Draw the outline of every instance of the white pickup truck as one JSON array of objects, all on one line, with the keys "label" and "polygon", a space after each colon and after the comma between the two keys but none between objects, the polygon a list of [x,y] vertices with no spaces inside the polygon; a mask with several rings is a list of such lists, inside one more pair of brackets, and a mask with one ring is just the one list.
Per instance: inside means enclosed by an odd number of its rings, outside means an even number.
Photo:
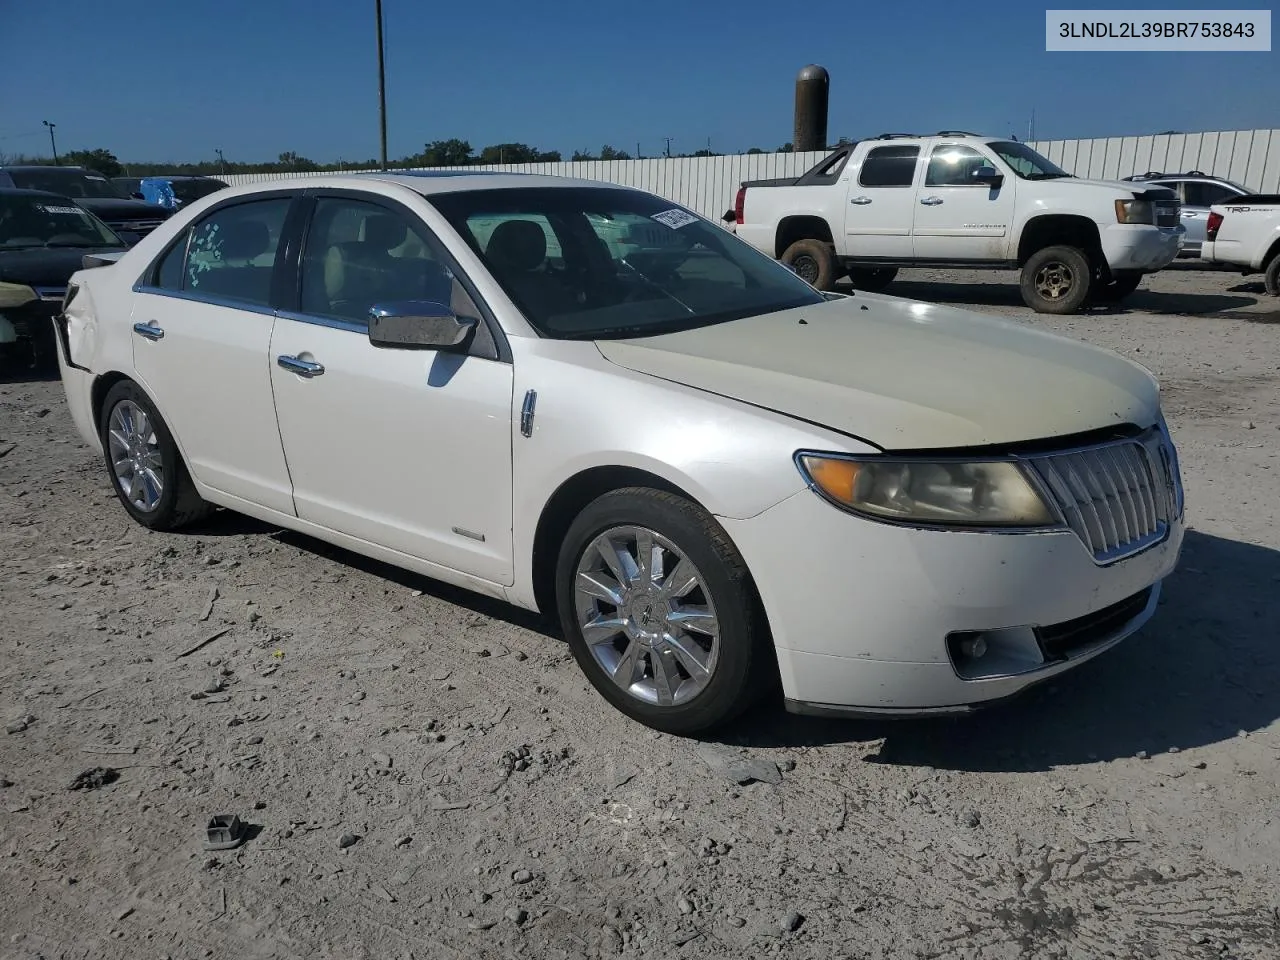
[{"label": "white pickup truck", "polygon": [[1090,301],[1117,301],[1137,288],[1144,274],[1161,270],[1177,257],[1183,237],[1178,196],[1169,189],[1141,183],[1077,179],[1021,142],[948,131],[926,136],[891,134],[842,146],[797,179],[744,182],[736,194],[734,231],[744,241],[788,264],[813,285],[826,291],[847,274],[858,289],[882,290],[902,267],[989,268],[1020,269],[1023,301],[1040,313],[1073,313]]},{"label": "white pickup truck", "polygon": [[1200,257],[1207,262],[1240,266],[1244,275],[1263,272],[1267,293],[1280,297],[1280,195],[1253,195],[1236,198],[1228,203],[1211,206],[1206,229],[1206,240],[1202,243]]}]

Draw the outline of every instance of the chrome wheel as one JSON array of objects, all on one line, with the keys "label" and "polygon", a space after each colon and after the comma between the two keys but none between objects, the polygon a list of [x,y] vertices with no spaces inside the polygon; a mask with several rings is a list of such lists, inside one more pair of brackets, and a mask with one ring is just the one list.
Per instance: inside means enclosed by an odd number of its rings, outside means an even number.
[{"label": "chrome wheel", "polygon": [[685,703],[700,694],[712,679],[719,659],[720,630],[716,612],[700,570],[665,537],[642,526],[618,526],[605,531],[589,543],[577,565],[573,590],[578,625],[592,657],[618,687],[642,702],[665,707]]},{"label": "chrome wheel", "polygon": [[111,411],[108,426],[108,440],[109,456],[116,481],[121,491],[133,506],[142,512],[149,513],[157,509],[164,491],[164,473],[158,439],[146,411],[131,400],[120,400]]},{"label": "chrome wheel", "polygon": [[1034,282],[1035,288],[1038,294],[1048,300],[1053,301],[1061,299],[1070,293],[1077,280],[1076,276],[1070,265],[1057,261],[1048,261],[1037,271]]}]

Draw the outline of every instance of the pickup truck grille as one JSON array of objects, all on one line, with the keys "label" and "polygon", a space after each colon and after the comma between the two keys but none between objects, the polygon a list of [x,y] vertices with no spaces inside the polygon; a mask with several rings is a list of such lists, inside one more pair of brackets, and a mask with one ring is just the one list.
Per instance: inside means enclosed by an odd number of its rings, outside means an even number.
[{"label": "pickup truck grille", "polygon": [[1170,524],[1181,511],[1181,491],[1172,444],[1163,430],[1153,430],[1142,437],[1037,458],[1033,465],[1071,530],[1077,535],[1098,563],[1109,563],[1136,554],[1165,539]]},{"label": "pickup truck grille", "polygon": [[1161,227],[1176,227],[1180,222],[1180,201],[1174,200],[1172,201],[1158,201],[1155,205],[1156,226]]},{"label": "pickup truck grille", "polygon": [[163,219],[157,218],[153,219],[107,220],[107,224],[116,232],[132,232],[144,237],[163,223]]}]

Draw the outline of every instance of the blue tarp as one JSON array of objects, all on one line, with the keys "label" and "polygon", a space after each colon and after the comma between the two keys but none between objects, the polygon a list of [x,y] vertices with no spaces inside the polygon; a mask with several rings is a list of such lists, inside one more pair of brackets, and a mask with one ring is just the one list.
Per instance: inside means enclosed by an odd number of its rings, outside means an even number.
[{"label": "blue tarp", "polygon": [[145,201],[171,209],[175,209],[180,205],[174,193],[171,180],[159,177],[142,178],[140,185],[140,191]]}]

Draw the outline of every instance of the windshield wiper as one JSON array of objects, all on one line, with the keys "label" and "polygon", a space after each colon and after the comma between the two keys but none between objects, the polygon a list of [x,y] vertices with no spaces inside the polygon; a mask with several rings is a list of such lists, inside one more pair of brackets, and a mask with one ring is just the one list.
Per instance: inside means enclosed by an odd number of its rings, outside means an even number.
[{"label": "windshield wiper", "polygon": [[1028,179],[1035,180],[1042,180],[1066,178],[1074,178],[1074,175],[1066,173],[1038,173],[1030,176]]}]

